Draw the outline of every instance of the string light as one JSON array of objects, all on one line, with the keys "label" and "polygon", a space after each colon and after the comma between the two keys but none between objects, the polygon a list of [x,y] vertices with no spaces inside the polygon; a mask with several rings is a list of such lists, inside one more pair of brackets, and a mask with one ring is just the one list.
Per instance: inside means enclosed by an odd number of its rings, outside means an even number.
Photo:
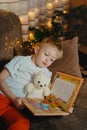
[{"label": "string light", "polygon": [[[31,25],[35,27],[33,28],[32,29],[32,33],[30,30],[28,34],[28,38],[27,41],[25,37],[25,40],[23,37],[23,43],[20,43],[20,39],[16,37],[15,40],[12,41],[10,45],[9,44],[8,40],[9,38],[7,35],[5,38],[5,49],[6,53],[10,54],[9,55],[10,57],[11,55],[11,53],[9,53],[9,51],[14,49],[15,48],[18,53],[19,54],[20,54],[20,50],[26,47],[31,52],[33,52],[35,45],[45,37],[48,36],[52,35],[56,36],[60,36],[63,35],[62,30],[64,33],[66,29],[67,31],[67,25],[63,24],[62,20],[60,18],[60,24],[59,21],[59,16],[56,16],[54,19],[54,21],[48,21],[47,26],[43,27],[42,26],[37,29],[34,25]],[[21,16],[20,20],[21,18],[21,22],[26,23],[27,23],[26,20],[28,20],[28,17],[30,21],[35,21],[36,16],[35,13],[36,10],[37,15],[38,18],[39,12],[40,14],[39,10],[37,10],[39,8],[34,8],[37,9],[33,11],[29,12],[27,17],[24,18],[27,18],[23,20]],[[46,8],[50,14],[52,14],[53,6],[54,5],[50,2],[49,1],[46,5]],[[10,21],[13,25],[15,29],[16,25],[13,22],[11,18]],[[6,20],[7,18],[8,13],[4,13],[6,14],[3,14],[5,18]],[[10,33],[10,36],[12,36],[17,32],[13,31],[14,32]],[[64,15],[65,14],[67,13],[66,10],[63,10]],[[60,27],[58,28],[59,30],[60,31],[56,30],[57,28],[55,27]],[[56,0],[54,1],[58,3],[58,0]],[[46,12],[45,11],[44,15],[41,16],[44,16]],[[44,7],[45,9],[45,6]],[[55,22],[56,21],[58,22]]]}]

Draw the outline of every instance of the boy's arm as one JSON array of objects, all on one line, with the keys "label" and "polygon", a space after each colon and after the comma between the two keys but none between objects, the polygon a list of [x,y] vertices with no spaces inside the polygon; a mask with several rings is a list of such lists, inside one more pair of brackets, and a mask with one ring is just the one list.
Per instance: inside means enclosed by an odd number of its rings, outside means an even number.
[{"label": "boy's arm", "polygon": [[1,91],[11,100],[13,98],[15,98],[15,96],[10,90],[6,82],[5,81],[10,75],[9,71],[5,68],[6,69],[2,69],[4,70],[0,73],[0,91]]},{"label": "boy's arm", "polygon": [[5,67],[5,70],[4,68],[0,74],[0,91],[2,91],[11,101],[15,106],[21,108],[22,103],[22,99],[13,94],[9,88],[9,87],[5,81],[10,75],[10,73]]}]

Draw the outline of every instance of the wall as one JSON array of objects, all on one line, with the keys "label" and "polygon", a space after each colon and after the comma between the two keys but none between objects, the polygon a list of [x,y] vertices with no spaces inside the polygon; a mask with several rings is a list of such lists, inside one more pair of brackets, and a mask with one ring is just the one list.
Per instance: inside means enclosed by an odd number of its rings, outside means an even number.
[{"label": "wall", "polygon": [[28,27],[35,27],[41,24],[41,25],[45,25],[45,21],[48,22],[50,21],[53,14],[53,12],[56,8],[57,9],[61,10],[69,8],[69,0],[0,0],[0,9],[2,9],[13,12],[19,16],[22,26],[22,33],[23,39],[28,39]]}]

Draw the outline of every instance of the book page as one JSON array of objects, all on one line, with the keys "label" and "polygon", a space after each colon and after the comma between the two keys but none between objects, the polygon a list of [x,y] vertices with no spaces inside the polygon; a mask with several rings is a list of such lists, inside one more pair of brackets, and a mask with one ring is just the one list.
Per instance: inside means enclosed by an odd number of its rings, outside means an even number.
[{"label": "book page", "polygon": [[23,99],[23,102],[24,104],[32,113],[33,114],[36,116],[44,116],[42,115],[46,116],[49,115],[47,116],[54,115],[69,115],[69,113],[62,110],[58,107],[57,106],[55,107],[50,107],[49,104],[43,104],[43,100],[32,98],[26,98],[28,99]]},{"label": "book page", "polygon": [[71,96],[73,91],[74,91],[75,85],[75,83],[72,83],[68,81],[62,80],[64,79],[56,78],[55,82],[54,83],[53,89],[52,90],[52,94],[56,95],[57,97],[65,102],[69,102],[67,101],[69,100]]}]

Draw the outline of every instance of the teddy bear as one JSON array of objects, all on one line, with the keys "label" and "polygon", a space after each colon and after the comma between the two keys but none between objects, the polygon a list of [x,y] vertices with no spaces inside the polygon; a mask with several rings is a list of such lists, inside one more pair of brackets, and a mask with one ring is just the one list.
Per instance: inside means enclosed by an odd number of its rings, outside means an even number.
[{"label": "teddy bear", "polygon": [[34,77],[32,82],[28,83],[24,88],[24,92],[26,93],[26,97],[33,98],[44,98],[46,96],[50,95],[50,90],[49,86],[51,79],[50,77],[49,77],[41,71],[39,71]]}]

